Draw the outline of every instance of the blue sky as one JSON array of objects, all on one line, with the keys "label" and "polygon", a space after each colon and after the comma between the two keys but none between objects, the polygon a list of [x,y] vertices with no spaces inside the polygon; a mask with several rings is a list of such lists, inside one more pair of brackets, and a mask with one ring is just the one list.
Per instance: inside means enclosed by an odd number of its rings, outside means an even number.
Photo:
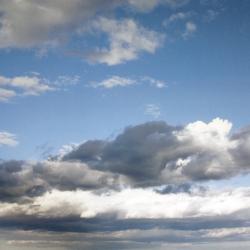
[{"label": "blue sky", "polygon": [[[167,243],[170,249],[211,249],[218,241],[223,249],[248,249],[250,242],[249,216],[250,120],[249,110],[250,90],[250,1],[246,0],[78,0],[0,0],[0,226],[0,247],[11,249],[38,249],[42,247],[52,249],[78,249],[83,243],[86,249],[164,249]],[[27,237],[22,234],[25,229],[29,230]]]},{"label": "blue sky", "polygon": [[[73,85],[67,83],[55,91],[50,91],[34,96],[28,96],[16,97],[0,103],[1,131],[9,131],[17,136],[20,145],[15,148],[2,147],[0,158],[11,158],[16,157],[20,159],[39,157],[36,148],[45,144],[56,151],[61,145],[71,142],[79,142],[92,138],[106,138],[127,126],[156,118],[145,113],[145,107],[149,104],[153,104],[159,107],[160,113],[157,119],[165,120],[171,124],[185,124],[192,121],[199,120],[208,121],[217,116],[232,121],[236,129],[250,123],[247,107],[249,96],[249,67],[250,63],[249,44],[250,37],[249,32],[249,1],[241,1],[239,5],[234,1],[212,1],[207,3],[192,2],[179,8],[169,8],[165,6],[159,6],[150,11],[139,12],[127,7],[125,10],[121,8],[114,13],[107,13],[117,20],[129,18],[134,20],[146,29],[158,32],[157,36],[164,35],[165,39],[153,53],[140,52],[136,59],[126,61],[112,65],[100,63],[89,63],[83,56],[86,51],[93,49],[96,45],[105,46],[109,43],[105,34],[88,33],[78,36],[69,31],[66,41],[52,48],[44,48],[45,45],[36,44],[30,48],[13,48],[7,46],[1,49],[1,75],[10,78],[18,76],[32,76],[32,72],[38,72],[41,78],[45,78],[52,83],[60,76],[79,77],[77,84]],[[97,88],[91,88],[91,82],[100,82],[113,76],[135,79],[138,84],[125,87],[115,87],[111,89]],[[143,77],[149,77],[166,83],[166,88],[156,88],[145,82],[139,83]],[[184,38],[185,26],[188,22],[193,24],[196,29]],[[172,21],[168,21],[172,17],[181,13],[184,17]],[[39,56],[39,51],[46,51],[44,55]],[[79,26],[90,25],[81,22]]]}]

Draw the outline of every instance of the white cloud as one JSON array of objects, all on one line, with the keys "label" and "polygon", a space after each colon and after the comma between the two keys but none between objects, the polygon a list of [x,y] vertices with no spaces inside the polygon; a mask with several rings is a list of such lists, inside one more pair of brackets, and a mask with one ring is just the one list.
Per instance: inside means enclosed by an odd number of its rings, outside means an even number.
[{"label": "white cloud", "polygon": [[45,78],[41,77],[39,73],[34,72],[30,75],[18,76],[10,77],[0,76],[0,101],[7,101],[16,96],[27,96],[32,95],[34,96],[43,94],[43,93],[55,90],[62,90],[65,86],[74,85],[78,84],[80,80],[80,77],[76,75],[74,76],[62,75],[58,77],[53,81],[51,81]]},{"label": "white cloud", "polygon": [[16,135],[13,134],[8,132],[0,132],[0,147],[1,145],[6,146],[15,146],[19,143],[18,142],[16,138]]},{"label": "white cloud", "polygon": [[5,102],[9,100],[9,99],[14,97],[15,95],[16,97],[16,92],[12,90],[0,88],[0,102]]},{"label": "white cloud", "polygon": [[160,80],[147,76],[146,76],[141,79],[143,82],[147,82],[151,85],[157,88],[163,88],[167,86],[167,83],[164,81]]},{"label": "white cloud", "polygon": [[155,118],[155,119],[159,117],[161,114],[160,107],[155,104],[147,104],[145,110],[145,114],[148,115],[149,115]]},{"label": "white cloud", "polygon": [[111,191],[99,194],[89,191],[78,190],[76,191],[65,191],[53,190],[33,199],[32,204],[1,203],[0,210],[0,216],[3,217],[12,215],[32,215],[38,217],[51,218],[55,218],[71,216],[78,216],[82,218],[89,218],[96,217],[100,215],[114,213],[119,219],[138,219],[143,218],[147,219],[174,218],[198,218],[214,216],[220,217],[221,216],[239,215],[244,214],[246,220],[250,216],[243,212],[250,209],[250,192],[249,188],[238,188],[227,190],[212,190],[204,192],[195,191],[194,193],[160,194],[150,189],[124,189],[120,191]]},{"label": "white cloud", "polygon": [[6,101],[13,97],[17,95],[39,95],[45,92],[53,90],[53,88],[47,84],[47,83],[44,79],[40,78],[37,76],[19,76],[10,78],[2,76],[0,76],[0,86],[4,87],[4,89],[2,89],[3,97],[5,93],[5,97],[1,98],[5,101]]},{"label": "white cloud", "polygon": [[147,76],[136,78],[121,77],[121,76],[114,75],[109,78],[102,80],[104,81],[96,82],[92,82],[91,85],[93,87],[102,87],[108,89],[110,89],[116,87],[126,87],[131,85],[144,84],[148,84],[153,87],[159,88],[163,88],[167,86],[167,83],[164,81],[160,80],[150,77]]},{"label": "white cloud", "polygon": [[109,89],[116,87],[125,87],[131,85],[136,84],[136,81],[133,79],[117,76],[113,76],[109,78],[102,81],[98,83],[93,83],[92,86],[97,87],[101,87]]},{"label": "white cloud", "polygon": [[121,20],[109,19],[103,17],[96,20],[93,24],[93,28],[98,31],[105,33],[108,37],[110,43],[108,47],[98,48],[87,56],[88,60],[93,63],[104,63],[110,65],[115,65],[123,63],[132,60],[137,59],[140,53],[145,52],[153,54],[162,44],[164,39],[164,35],[154,31],[145,28],[140,25],[131,19],[125,19]]},{"label": "white cloud", "polygon": [[177,12],[177,13],[170,15],[170,17],[165,20],[164,19],[163,25],[166,26],[170,24],[171,23],[182,20],[186,20],[187,18],[191,17],[193,13],[191,12]]},{"label": "white cloud", "polygon": [[197,26],[194,22],[190,21],[189,21],[187,22],[186,22],[185,26],[185,30],[183,34],[182,35],[183,38],[186,39],[190,37],[195,31],[196,33],[197,27]]}]

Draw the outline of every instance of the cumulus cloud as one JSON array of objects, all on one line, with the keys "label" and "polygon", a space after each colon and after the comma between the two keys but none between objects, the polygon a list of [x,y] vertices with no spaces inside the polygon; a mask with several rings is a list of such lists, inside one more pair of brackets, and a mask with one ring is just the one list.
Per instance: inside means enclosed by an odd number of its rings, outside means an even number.
[{"label": "cumulus cloud", "polygon": [[[95,233],[103,233],[104,237],[108,237],[107,230],[111,235],[107,240],[115,249],[121,247],[113,243],[122,240],[128,240],[132,242],[140,242],[145,241],[145,237],[152,241],[173,242],[212,242],[219,239],[228,240],[233,238],[241,240],[245,239],[249,236],[250,206],[250,188],[216,188],[201,186],[201,181],[216,179],[222,179],[239,174],[248,173],[250,165],[249,156],[250,135],[248,127],[236,133],[231,133],[232,125],[229,121],[217,118],[209,122],[198,121],[182,126],[171,126],[162,121],[152,122],[126,128],[122,133],[112,140],[93,140],[71,147],[67,147],[63,153],[41,162],[15,161],[0,161],[0,222],[1,228],[18,228],[23,229],[68,232],[88,232],[88,236],[93,239]],[[100,240],[100,235],[95,236]],[[144,237],[143,232],[148,234]]]},{"label": "cumulus cloud", "polygon": [[43,79],[37,76],[18,76],[10,78],[11,77],[0,76],[0,86],[3,87],[0,91],[0,96],[2,96],[2,98],[0,98],[0,100],[5,101],[6,101],[15,96],[19,94],[22,95],[39,95],[45,92],[53,90],[53,88],[47,84],[47,82]]},{"label": "cumulus cloud", "polygon": [[105,33],[108,37],[109,43],[109,47],[96,48],[96,50],[88,54],[87,58],[90,62],[97,63],[103,63],[109,65],[114,65],[123,63],[138,58],[139,54],[143,52],[154,53],[162,44],[164,39],[164,35],[155,31],[147,29],[131,19],[126,19],[120,20],[110,19],[103,17],[93,22],[92,26],[94,30]]},{"label": "cumulus cloud", "polygon": [[24,0],[20,1],[10,0],[0,0],[0,10],[1,14],[0,19],[0,48],[9,48],[14,47],[21,48],[25,48],[41,46],[54,46],[67,38],[71,31],[75,29],[84,21],[94,16],[96,12],[107,8],[111,8],[116,5],[116,1],[98,0],[89,1],[83,0],[74,0],[70,1],[64,0],[42,1],[36,1]]},{"label": "cumulus cloud", "polygon": [[10,77],[2,76],[0,74],[0,101],[7,102],[12,98],[18,96],[29,96],[31,95],[36,96],[50,91],[57,90],[64,88],[65,86],[78,84],[80,79],[79,76],[70,76],[64,75],[58,76],[53,82],[41,76],[39,73],[33,72],[32,74],[28,75]]},{"label": "cumulus cloud", "polygon": [[69,161],[81,161],[96,169],[107,170],[121,174],[125,174],[135,181],[139,185],[153,185],[157,184],[182,183],[190,180],[197,181],[228,178],[237,174],[249,171],[249,159],[248,154],[249,148],[247,136],[249,131],[247,130],[237,135],[231,135],[232,124],[228,121],[217,118],[208,123],[199,121],[183,126],[172,126],[160,121],[147,123],[133,127],[129,127],[112,141],[89,141],[83,144],[68,154],[64,156],[64,160]]},{"label": "cumulus cloud", "polygon": [[4,145],[5,146],[15,146],[19,143],[18,142],[16,138],[16,134],[15,136],[14,134],[4,131],[1,132],[0,130],[0,146]]}]

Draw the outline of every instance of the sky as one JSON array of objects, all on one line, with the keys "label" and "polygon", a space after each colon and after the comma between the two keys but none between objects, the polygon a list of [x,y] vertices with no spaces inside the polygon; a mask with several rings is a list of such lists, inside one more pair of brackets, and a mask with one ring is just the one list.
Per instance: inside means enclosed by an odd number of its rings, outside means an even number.
[{"label": "sky", "polygon": [[22,0],[0,0],[0,249],[44,249],[59,250],[76,249],[97,250],[101,249],[206,250],[215,248],[247,250],[250,245],[250,117],[249,113],[250,85],[250,2],[245,0]]}]

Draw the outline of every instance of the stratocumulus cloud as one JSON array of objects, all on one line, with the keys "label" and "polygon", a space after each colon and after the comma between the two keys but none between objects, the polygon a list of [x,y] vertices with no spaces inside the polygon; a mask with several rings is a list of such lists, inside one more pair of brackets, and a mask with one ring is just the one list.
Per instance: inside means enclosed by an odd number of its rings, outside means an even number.
[{"label": "stratocumulus cloud", "polygon": [[[205,181],[223,179],[249,172],[250,163],[248,155],[250,134],[248,127],[236,133],[231,133],[232,125],[229,121],[217,118],[207,123],[198,121],[182,126],[171,126],[162,121],[150,122],[135,126],[128,127],[112,140],[89,140],[79,145],[75,145],[62,154],[53,156],[43,161],[0,161],[0,222],[2,230],[10,230],[15,227],[21,230],[43,230],[48,232],[48,237],[53,237],[49,245],[52,249],[57,246],[57,241],[51,232],[61,232],[59,238],[71,233],[76,234],[60,241],[64,247],[71,242],[69,247],[76,247],[81,243],[80,236],[86,238],[87,249],[92,249],[93,239],[103,240],[100,246],[112,247],[116,249],[124,240],[128,241],[124,248],[138,247],[146,238],[156,243],[156,249],[161,249],[157,245],[159,241],[174,244],[209,241],[214,242],[217,238],[227,241],[231,236],[238,240],[247,239],[249,235],[250,188],[209,188],[205,185]],[[7,242],[12,246],[48,246],[40,234],[33,243],[23,237],[16,241],[12,238]],[[76,237],[76,241],[71,239]],[[97,241],[94,246],[98,246]]]}]

